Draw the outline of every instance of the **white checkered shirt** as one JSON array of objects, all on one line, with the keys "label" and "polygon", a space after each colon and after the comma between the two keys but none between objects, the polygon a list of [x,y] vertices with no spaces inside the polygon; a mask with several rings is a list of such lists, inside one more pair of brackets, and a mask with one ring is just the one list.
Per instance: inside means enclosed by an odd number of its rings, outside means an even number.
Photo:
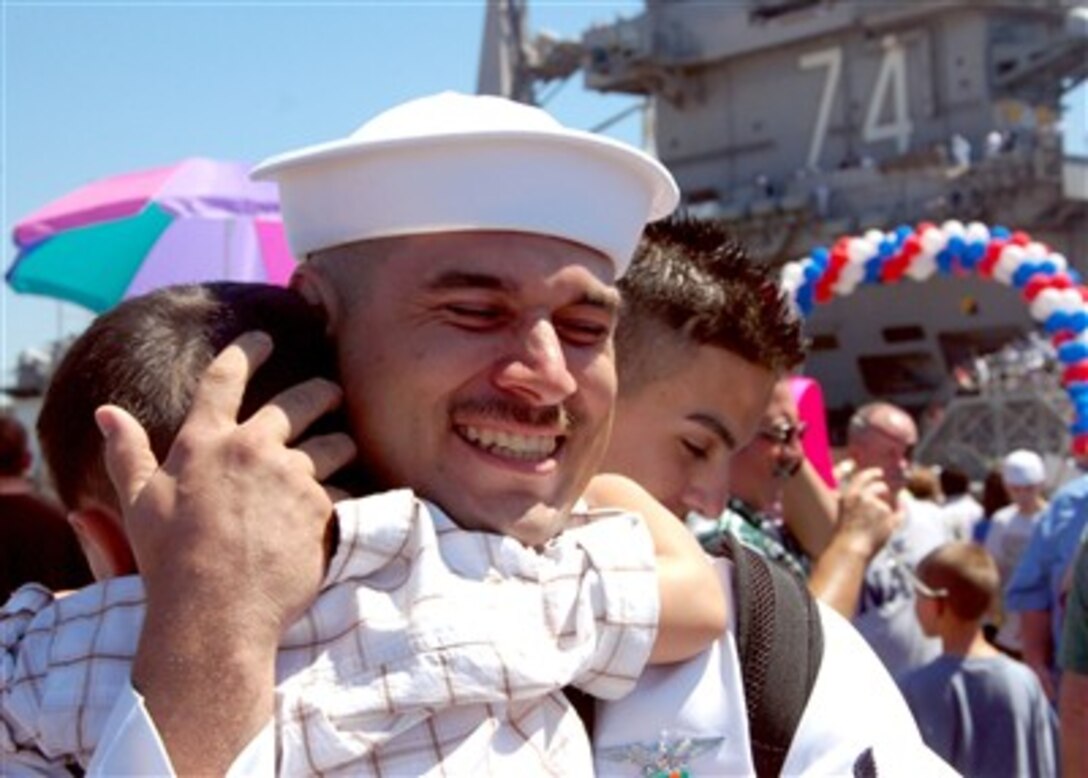
[{"label": "white checkered shirt", "polygon": [[[575,516],[574,525],[537,552],[503,536],[462,530],[436,508],[400,490],[337,505],[341,541],[315,605],[283,636],[277,662],[277,762],[279,774],[421,775],[425,774],[586,775],[593,771],[588,742],[579,720],[558,689],[571,682],[598,697],[617,698],[629,691],[646,663],[655,638],[659,603],[652,542],[641,518],[613,510]],[[126,688],[143,615],[143,589],[139,578],[127,577],[97,584],[59,599],[33,584],[18,591],[1,611],[0,756],[11,763],[58,768],[68,761],[87,766],[120,689]]]}]

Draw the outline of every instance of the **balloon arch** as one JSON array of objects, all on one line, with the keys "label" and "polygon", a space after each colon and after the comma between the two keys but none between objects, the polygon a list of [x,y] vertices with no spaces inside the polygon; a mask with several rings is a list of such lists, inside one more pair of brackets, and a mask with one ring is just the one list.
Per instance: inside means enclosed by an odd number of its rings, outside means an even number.
[{"label": "balloon arch", "polygon": [[1088,288],[1066,258],[1022,231],[1011,231],[1004,227],[950,220],[938,225],[924,221],[913,228],[904,224],[889,232],[872,229],[859,236],[842,236],[830,247],[815,247],[807,257],[786,263],[781,270],[780,285],[800,315],[807,316],[816,304],[851,294],[859,284],[892,284],[906,276],[921,282],[936,274],[963,276],[972,274],[997,281],[1020,291],[1032,316],[1051,340],[1063,369],[1061,381],[1076,411],[1070,429],[1074,454],[1088,454]]}]

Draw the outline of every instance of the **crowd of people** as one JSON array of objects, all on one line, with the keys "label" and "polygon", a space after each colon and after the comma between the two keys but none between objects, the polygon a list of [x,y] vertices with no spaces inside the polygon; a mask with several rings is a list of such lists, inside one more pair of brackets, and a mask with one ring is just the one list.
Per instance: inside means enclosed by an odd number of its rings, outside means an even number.
[{"label": "crowd of people", "polygon": [[[301,262],[289,289],[227,282],[167,288],[125,302],[99,317],[69,350],[50,380],[36,432],[59,501],[33,541],[20,533],[39,518],[4,487],[5,604],[0,612],[0,765],[4,774],[701,775],[1085,775],[1088,722],[1088,550],[1088,474],[1046,497],[1046,475],[1037,452],[1011,451],[1000,465],[1001,505],[975,501],[968,478],[948,467],[922,491],[911,456],[919,432],[909,413],[881,399],[856,410],[834,473],[805,444],[826,423],[795,373],[806,355],[801,326],[768,269],[753,261],[720,224],[673,215],[680,196],[671,174],[653,158],[622,143],[565,128],[541,110],[497,98],[446,93],[407,102],[373,118],[348,138],[271,158],[253,174],[279,183],[287,233]],[[3,460],[15,480],[28,466],[23,453]]]}]

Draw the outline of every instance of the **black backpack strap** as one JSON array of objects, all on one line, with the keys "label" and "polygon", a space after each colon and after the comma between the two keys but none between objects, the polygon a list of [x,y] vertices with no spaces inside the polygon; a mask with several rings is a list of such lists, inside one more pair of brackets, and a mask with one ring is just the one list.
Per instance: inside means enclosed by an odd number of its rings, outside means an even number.
[{"label": "black backpack strap", "polygon": [[751,755],[758,776],[778,776],[815,682],[823,652],[823,632],[817,607],[804,582],[785,567],[768,560],[740,543],[735,537],[727,533],[723,543],[723,551],[733,562],[734,601],[737,614],[737,646],[741,664],[750,736]]}]

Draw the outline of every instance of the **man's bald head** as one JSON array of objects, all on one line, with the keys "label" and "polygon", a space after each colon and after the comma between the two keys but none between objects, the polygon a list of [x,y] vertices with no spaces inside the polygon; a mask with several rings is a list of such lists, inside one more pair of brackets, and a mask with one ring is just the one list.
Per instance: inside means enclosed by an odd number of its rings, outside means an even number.
[{"label": "man's bald head", "polygon": [[848,429],[848,452],[858,468],[880,467],[891,491],[894,495],[904,486],[907,471],[918,437],[917,428],[911,416],[904,410],[890,403],[879,401],[861,407],[851,418]]}]

